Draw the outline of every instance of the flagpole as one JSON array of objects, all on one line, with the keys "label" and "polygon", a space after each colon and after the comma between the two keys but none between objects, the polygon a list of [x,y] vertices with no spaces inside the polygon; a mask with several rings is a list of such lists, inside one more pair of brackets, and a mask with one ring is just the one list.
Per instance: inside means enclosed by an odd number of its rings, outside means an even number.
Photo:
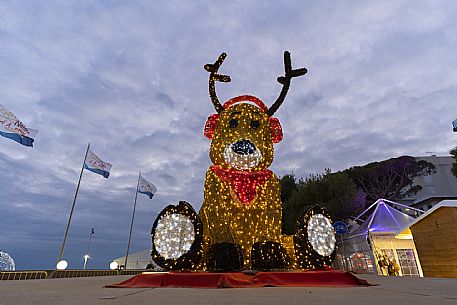
[{"label": "flagpole", "polygon": [[132,232],[134,220],[135,212],[136,208],[138,191],[141,172],[139,172],[138,180],[136,190],[135,196],[134,205],[131,223],[129,236],[128,243],[127,251],[126,253],[124,265],[124,269],[127,269],[127,264],[129,252],[130,245]]},{"label": "flagpole", "polygon": [[66,228],[63,241],[61,247],[59,257],[57,262],[60,262],[62,259],[67,236],[68,233],[71,220],[75,205],[80,185],[81,179],[83,174],[85,162],[87,157],[88,151],[90,147],[90,143],[88,143],[88,144],[85,155],[80,174],[79,179],[76,190],[71,210]]}]

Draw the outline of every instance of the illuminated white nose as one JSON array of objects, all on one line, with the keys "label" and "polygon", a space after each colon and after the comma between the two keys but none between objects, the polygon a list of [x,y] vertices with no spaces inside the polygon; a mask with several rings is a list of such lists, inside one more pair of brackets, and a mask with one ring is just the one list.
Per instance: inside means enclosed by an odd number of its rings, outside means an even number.
[{"label": "illuminated white nose", "polygon": [[242,155],[254,154],[256,150],[256,148],[254,144],[251,141],[242,139],[244,140],[242,140],[238,141],[230,145],[232,150],[236,153]]},{"label": "illuminated white nose", "polygon": [[239,170],[244,170],[252,168],[258,165],[262,159],[262,155],[260,151],[256,148],[255,144],[248,140],[243,139],[236,142],[230,144],[225,147],[224,152],[224,161],[232,167]]}]

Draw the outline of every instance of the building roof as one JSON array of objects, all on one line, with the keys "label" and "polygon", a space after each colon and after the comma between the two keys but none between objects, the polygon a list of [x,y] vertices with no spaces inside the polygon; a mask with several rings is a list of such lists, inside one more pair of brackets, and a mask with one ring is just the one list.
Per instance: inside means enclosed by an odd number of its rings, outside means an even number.
[{"label": "building roof", "polygon": [[411,222],[401,228],[397,231],[397,234],[404,234],[410,231],[409,228],[420,221],[426,217],[427,217],[433,213],[437,210],[443,207],[456,207],[457,209],[457,200],[443,200],[438,204],[433,207],[425,213],[423,214],[419,217],[415,219]]},{"label": "building roof", "polygon": [[455,161],[452,156],[439,156],[434,155],[430,156],[426,156],[414,157],[418,161],[426,161],[435,165],[436,172],[431,174],[414,178],[414,183],[419,185],[423,188],[417,194],[401,199],[400,202],[411,204],[416,207],[422,208],[424,203],[435,198],[438,201],[444,199],[452,199],[457,198],[457,179],[451,172],[452,165]]},{"label": "building roof", "polygon": [[372,234],[391,234],[396,235],[399,230],[408,224],[415,220],[414,218],[388,205],[387,203],[398,204],[384,199],[378,199],[373,205],[362,213],[358,218],[366,212],[374,207],[373,213],[357,228],[352,232],[351,232],[347,238],[351,238],[357,236],[368,234],[368,232]]},{"label": "building roof", "polygon": [[[127,265],[128,263],[127,269],[136,269],[140,268],[141,269],[145,267],[147,265],[152,262],[151,254],[151,250],[149,249],[145,249],[145,250],[134,253],[129,254]],[[120,267],[121,266],[124,265],[125,261],[125,256],[117,258],[116,258],[112,261],[116,261]]]}]

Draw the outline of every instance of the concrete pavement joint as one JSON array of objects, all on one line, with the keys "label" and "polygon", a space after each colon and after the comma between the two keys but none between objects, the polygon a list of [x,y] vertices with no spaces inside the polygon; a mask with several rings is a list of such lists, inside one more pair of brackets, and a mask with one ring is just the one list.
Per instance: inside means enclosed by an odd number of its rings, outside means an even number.
[{"label": "concrete pavement joint", "polygon": [[99,297],[99,299],[118,299],[124,297],[126,297],[137,294],[154,289],[155,288],[146,288],[138,291],[136,291],[122,295],[118,296],[109,296]]},{"label": "concrete pavement joint", "polygon": [[370,288],[382,290],[398,292],[400,293],[407,294],[422,296],[434,296],[434,295],[418,293],[412,292],[404,291],[393,289],[378,287],[370,287]]}]

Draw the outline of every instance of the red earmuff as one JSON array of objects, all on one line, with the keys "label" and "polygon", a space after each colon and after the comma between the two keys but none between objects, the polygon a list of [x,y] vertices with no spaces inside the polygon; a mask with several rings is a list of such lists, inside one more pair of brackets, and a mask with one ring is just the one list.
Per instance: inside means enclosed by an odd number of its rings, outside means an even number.
[{"label": "red earmuff", "polygon": [[208,139],[212,139],[214,135],[219,118],[219,114],[213,114],[209,116],[205,124],[204,130],[204,134]]},{"label": "red earmuff", "polygon": [[277,144],[278,143],[283,139],[283,134],[281,125],[278,119],[273,117],[271,117],[270,120],[270,127],[271,135],[273,143]]},{"label": "red earmuff", "polygon": [[[228,101],[222,106],[226,109],[236,103],[245,102],[247,101],[255,103],[262,111],[266,112],[268,109],[261,100],[253,96],[248,95],[244,95],[233,98]],[[279,143],[283,138],[282,128],[280,123],[277,118],[270,117],[270,130],[272,138],[273,143]],[[214,135],[219,118],[219,114],[211,114],[208,118],[205,124],[204,130],[204,134],[208,139],[212,139]]]}]

